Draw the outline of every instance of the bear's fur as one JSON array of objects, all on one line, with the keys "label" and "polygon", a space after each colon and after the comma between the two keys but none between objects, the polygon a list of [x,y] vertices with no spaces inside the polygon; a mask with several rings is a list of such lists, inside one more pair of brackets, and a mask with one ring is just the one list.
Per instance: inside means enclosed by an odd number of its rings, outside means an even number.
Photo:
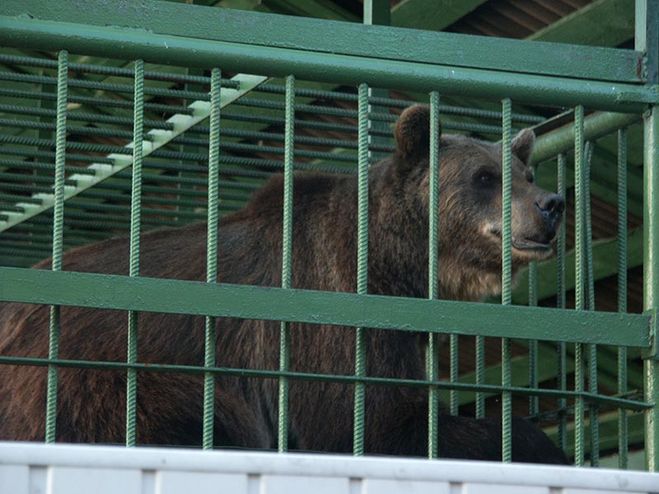
[{"label": "bear's fur", "polygon": [[[369,294],[427,297],[429,110],[419,106],[405,110],[396,127],[397,152],[369,170]],[[459,136],[441,137],[440,224],[440,292],[443,299],[477,300],[500,291],[500,203],[501,145]],[[293,288],[354,292],[356,285],[356,231],[357,177],[298,172],[294,178]],[[219,281],[277,288],[281,283],[281,255],[283,178],[275,175],[243,209],[222,219],[219,232]],[[125,371],[59,368],[57,441],[119,443],[124,442],[126,381]],[[201,440],[203,387],[200,375],[139,371],[138,380],[137,440],[139,444],[199,445]],[[290,379],[290,449],[350,453],[353,433],[353,385]],[[277,433],[277,380],[222,376],[216,380],[215,435],[217,445],[275,449]],[[371,454],[426,455],[427,439],[427,388],[366,386],[365,450]],[[563,205],[561,198],[536,188],[527,165],[535,137],[529,130],[520,132],[513,142],[513,269],[551,254],[550,241],[554,237]],[[61,307],[60,358],[106,361],[126,361],[126,312]],[[0,439],[43,440],[44,434],[46,367],[0,365]],[[193,280],[205,280],[206,226],[200,224],[146,233],[141,236],[141,276]],[[142,312],[139,316],[138,361],[145,363],[203,365],[203,317]],[[354,329],[325,325],[291,324],[290,365],[292,371],[349,375],[354,373]],[[230,368],[277,369],[279,360],[279,322],[226,319],[217,319],[217,365]],[[369,329],[365,333],[367,375],[405,379],[424,379],[425,334]],[[442,410],[439,423],[440,456],[494,460],[501,458],[500,420],[450,416]],[[47,357],[48,307],[4,303],[0,309],[0,355]],[[128,274],[128,238],[116,238],[69,251],[64,257],[63,270],[72,271]],[[521,419],[513,419],[513,461],[565,463],[565,457],[538,428]],[[49,260],[35,267],[48,270]]]}]

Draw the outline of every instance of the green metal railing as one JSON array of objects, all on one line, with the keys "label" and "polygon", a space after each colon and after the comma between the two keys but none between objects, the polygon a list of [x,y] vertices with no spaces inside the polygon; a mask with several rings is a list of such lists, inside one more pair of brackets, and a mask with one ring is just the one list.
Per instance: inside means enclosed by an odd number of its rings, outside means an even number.
[{"label": "green metal railing", "polygon": [[[135,16],[92,0],[88,12],[79,12],[74,2],[61,1],[56,9],[37,0],[5,1],[0,8],[0,47],[59,51],[57,61],[0,52],[0,65],[24,67],[25,73],[1,70],[0,110],[0,236],[0,258],[8,267],[0,267],[0,300],[50,305],[48,358],[0,355],[0,364],[46,366],[48,372],[45,442],[56,441],[58,368],[118,369],[127,375],[126,446],[137,445],[136,407],[139,390],[138,371],[192,373],[203,377],[203,449],[213,449],[215,402],[223,397],[214,384],[219,375],[278,380],[277,449],[289,450],[289,386],[292,379],[337,382],[354,386],[353,453],[365,455],[365,409],[369,384],[428,388],[428,458],[440,455],[440,400],[446,397],[450,414],[458,414],[466,395],[478,418],[496,413],[502,420],[502,461],[512,460],[511,426],[516,397],[521,396],[533,420],[549,414],[561,449],[573,448],[574,464],[598,466],[605,413],[614,409],[620,469],[629,465],[631,411],[643,411],[647,468],[659,471],[659,378],[657,336],[659,178],[658,0],[637,0],[636,50],[628,50],[496,40],[487,49],[469,36],[419,32],[413,44],[400,29],[294,19],[226,11],[147,1],[136,7],[143,15]],[[373,152],[392,152],[393,145],[386,127],[410,101],[370,94],[370,86],[422,92],[430,108],[428,298],[416,299],[368,294],[369,167]],[[440,117],[444,128],[502,139],[502,304],[442,301],[437,274],[440,270]],[[546,121],[527,110],[533,104],[570,107],[561,126],[539,137],[534,156],[538,175],[549,169],[559,195],[574,187],[574,252],[568,252],[567,213],[558,236],[554,267],[556,308],[539,307],[545,263],[530,265],[525,305],[516,304],[512,275],[511,190],[513,125],[537,124],[539,133]],[[356,293],[293,289],[293,170],[313,169],[355,175],[358,189]],[[273,171],[284,171],[282,251],[281,289],[217,283],[220,215],[238,210]],[[595,311],[596,282],[591,199],[600,193],[594,185],[596,143],[614,134],[616,138],[617,312]],[[206,282],[140,277],[140,234],[143,227],[180,225],[193,219],[208,222]],[[60,305],[128,311],[126,362],[61,359],[58,350]],[[205,316],[203,366],[141,363],[137,346],[140,311]],[[318,374],[289,369],[291,322],[355,327],[355,359],[353,375]],[[217,366],[215,333],[223,317],[280,321],[278,370],[237,369]],[[425,380],[391,379],[367,375],[365,335],[370,328],[428,333]],[[643,118],[643,314],[628,313],[628,213],[632,208],[628,183],[629,129]],[[63,249],[128,230],[130,239],[129,276],[62,272]],[[73,53],[102,57],[111,44],[119,57],[135,61],[133,66],[69,63]],[[643,361],[643,396],[629,393],[629,360],[641,350]],[[598,363],[609,357],[616,363],[615,388],[606,392]],[[485,361],[490,340],[502,342],[495,384]],[[495,99],[487,108],[465,108],[449,102],[464,95]],[[196,76],[152,65],[158,62],[210,69],[210,77]],[[183,13],[199,25],[194,37],[170,21]],[[51,272],[24,267],[50,253],[53,259]],[[519,346],[525,346],[524,384],[519,385],[516,361]],[[464,44],[468,58],[434,48]],[[555,383],[544,377],[543,358],[556,368]],[[467,345],[473,345],[473,362],[460,358]],[[55,101],[55,110],[30,105],[34,102]],[[574,288],[574,309],[568,309],[570,279]],[[250,34],[232,27],[236,25],[260,27]],[[239,74],[222,80],[219,67]],[[209,91],[178,87],[190,82]],[[461,365],[473,372],[469,383]],[[491,396],[502,398],[497,411]],[[438,335],[450,334],[445,346]]]}]

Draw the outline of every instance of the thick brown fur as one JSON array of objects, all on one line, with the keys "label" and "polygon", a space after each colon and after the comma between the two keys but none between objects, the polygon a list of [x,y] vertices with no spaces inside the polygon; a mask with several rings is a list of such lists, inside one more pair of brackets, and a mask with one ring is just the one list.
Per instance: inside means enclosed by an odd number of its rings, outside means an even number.
[{"label": "thick brown fur", "polygon": [[[370,169],[368,293],[414,297],[427,297],[428,207],[427,108],[413,107],[401,116],[396,132],[399,151]],[[500,241],[497,230],[500,216],[500,146],[465,137],[447,136],[441,140],[440,278],[442,298],[473,301],[499,291]],[[299,173],[294,181],[293,282],[294,288],[352,292],[356,286],[356,222],[357,186],[355,177]],[[221,220],[218,266],[220,282],[276,287],[281,283],[282,176],[276,176],[240,211]],[[126,377],[121,371],[60,368],[57,425],[57,441],[119,443],[124,441]],[[137,429],[139,444],[200,445],[203,388],[200,376],[139,371]],[[350,452],[352,447],[353,388],[349,385],[291,380],[290,385],[290,448],[300,450]],[[269,379],[218,377],[216,389],[215,435],[218,445],[257,448],[276,448],[277,382]],[[365,452],[376,454],[424,455],[426,449],[427,391],[419,388],[368,386],[366,390]],[[0,367],[0,439],[43,440],[46,368],[4,365]],[[126,361],[126,313],[62,307],[60,358],[108,361]],[[147,233],[141,236],[141,276],[203,281],[205,274],[205,224]],[[203,317],[143,313],[139,315],[139,362],[203,365]],[[291,370],[329,374],[354,373],[354,329],[325,325],[291,324]],[[217,319],[217,365],[235,368],[278,369],[279,323],[232,319]],[[408,332],[369,330],[366,334],[367,373],[371,376],[424,379],[424,337]],[[533,133],[525,132],[514,141],[513,237],[544,243],[552,239],[556,227],[532,215],[548,194],[530,183],[526,160],[533,144]],[[0,305],[0,355],[46,357],[48,350],[48,307],[13,304]],[[441,415],[439,431],[441,456],[493,460],[500,458],[500,421]],[[69,251],[64,257],[63,270],[127,275],[128,239],[117,238]],[[565,457],[538,428],[517,418],[513,428],[513,461],[565,463]],[[549,249],[514,249],[514,269],[535,258],[547,257]],[[478,174],[483,170],[493,173],[494,182]],[[48,260],[35,267],[47,270]]]}]

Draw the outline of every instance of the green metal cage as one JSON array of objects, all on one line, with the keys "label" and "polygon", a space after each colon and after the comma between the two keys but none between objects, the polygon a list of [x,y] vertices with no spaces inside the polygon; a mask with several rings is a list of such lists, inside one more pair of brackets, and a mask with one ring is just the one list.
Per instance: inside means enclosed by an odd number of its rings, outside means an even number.
[{"label": "green metal cage", "polygon": [[[213,448],[214,382],[219,374],[279,380],[279,451],[287,451],[289,380],[314,379],[354,384],[354,455],[363,454],[364,391],[367,384],[422,386],[429,390],[428,457],[438,457],[438,402],[446,400],[452,414],[467,410],[482,418],[493,406],[501,407],[504,461],[510,461],[512,408],[538,420],[578,465],[599,463],[600,451],[619,453],[619,466],[626,469],[629,447],[645,449],[648,470],[659,471],[659,379],[656,316],[658,302],[659,182],[659,0],[637,0],[634,49],[589,47],[469,36],[225,10],[150,0],[135,3],[88,0],[82,10],[76,1],[5,0],[0,7],[0,274],[0,300],[51,306],[49,358],[0,355],[0,364],[47,366],[46,443],[56,440],[57,370],[64,367],[116,369],[127,373],[126,445],[134,446],[138,371],[195,373],[204,377],[204,448]],[[402,109],[419,100],[430,105],[432,123],[453,131],[503,140],[503,290],[500,304],[438,300],[437,216],[431,213],[428,301],[367,294],[368,166],[393,149],[390,125]],[[295,168],[357,175],[359,186],[358,284],[354,294],[291,289],[292,237],[292,173]],[[285,178],[282,286],[277,289],[217,283],[217,218],[240,208],[272,173],[282,171]],[[561,193],[574,188],[570,227],[560,231],[557,259],[531,265],[515,289],[511,277],[511,138],[513,129],[532,126],[540,136],[534,153],[537,181]],[[140,277],[140,231],[161,226],[178,226],[194,221],[208,222],[207,278],[198,282]],[[59,305],[128,311],[126,362],[103,362],[59,359]],[[141,364],[136,345],[139,311],[205,315],[205,365]],[[306,374],[289,370],[289,322],[322,323],[355,327],[356,359],[354,376]],[[217,367],[214,346],[215,317],[281,320],[279,370],[234,369]],[[405,381],[367,376],[363,340],[364,327],[428,332],[427,380]],[[129,276],[67,272],[60,269],[63,250],[120,234],[130,235]],[[591,198],[609,201],[617,210],[616,239],[598,240],[593,233]],[[616,276],[617,311],[595,310],[596,280]],[[634,313],[627,307],[628,270],[643,267],[643,313]],[[437,211],[440,143],[432,131],[430,212]],[[642,150],[643,175],[629,172],[630,155]],[[438,333],[451,335],[444,356],[433,351]],[[31,264],[52,255],[52,271],[30,269]],[[486,355],[485,340],[501,342],[499,356]],[[602,180],[615,185],[616,197],[601,192]],[[555,293],[554,308],[537,306]],[[616,166],[598,170],[602,160],[613,160]],[[461,356],[466,346],[473,350],[467,364]]]}]

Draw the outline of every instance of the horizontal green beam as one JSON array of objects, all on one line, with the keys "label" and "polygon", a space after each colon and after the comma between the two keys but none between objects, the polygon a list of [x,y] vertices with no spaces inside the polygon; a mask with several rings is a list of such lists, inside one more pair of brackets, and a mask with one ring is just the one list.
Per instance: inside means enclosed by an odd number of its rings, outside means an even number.
[{"label": "horizontal green beam", "polygon": [[[208,67],[220,65],[224,70],[280,76],[293,74],[302,79],[354,85],[364,82],[375,87],[422,91],[436,90],[445,94],[491,98],[512,97],[515,101],[539,104],[572,106],[582,104],[590,108],[617,111],[642,112],[649,103],[659,102],[659,92],[656,88],[636,84],[590,81],[586,84],[578,79],[424,63],[365,56],[345,55],[248,44],[206,40],[148,33],[116,27],[91,26],[62,22],[41,21],[25,18],[0,17],[0,45],[15,46],[36,49],[62,49],[94,55],[107,54],[110,49],[115,57],[130,59],[142,59],[152,62]],[[322,37],[319,33],[314,33],[314,39]],[[336,39],[337,32],[330,35]]]},{"label": "horizontal green beam", "polygon": [[[617,239],[612,239],[593,241],[593,274],[595,281],[617,274]],[[556,258],[538,263],[537,278],[537,294],[539,299],[547,298],[557,293],[556,272],[557,267]],[[629,269],[642,265],[643,261],[643,232],[640,228],[631,232],[627,240],[627,264]],[[514,303],[521,304],[528,304],[528,271],[523,271],[519,277],[517,286],[513,292]],[[566,256],[565,263],[566,272],[564,281],[566,290],[575,289],[575,260],[574,251],[570,251]]]},{"label": "horizontal green beam", "polygon": [[[552,75],[590,80],[618,82],[641,82],[641,53],[632,50],[562,45],[540,42],[533,43],[509,39],[403,29],[380,26],[365,26],[354,23],[167,3],[151,0],[136,2],[108,2],[104,0],[86,0],[84,9],[74,0],[47,2],[40,0],[4,0],[0,8],[0,15],[41,21],[70,22],[91,27],[118,26],[128,35],[139,34],[143,37],[166,35],[211,42],[219,42],[307,51],[319,54],[331,54],[495,70],[519,73]],[[82,33],[70,30],[68,36],[82,41]],[[197,55],[191,51],[190,59]]]},{"label": "horizontal green beam", "polygon": [[0,300],[33,303],[141,311],[298,322],[473,335],[645,347],[649,345],[649,317],[644,315],[508,306],[490,304],[302,290],[286,290],[278,288],[222,284],[208,284],[199,282],[27,269],[0,268]]},{"label": "horizontal green beam", "polygon": [[[537,140],[533,153],[532,158],[534,162],[538,163],[554,157],[561,153],[573,151],[574,147],[574,122],[570,122],[558,128],[540,136]],[[639,121],[641,117],[639,114],[620,113],[612,112],[597,112],[590,115],[584,119],[584,140],[594,140],[616,131],[617,129],[626,127]],[[547,125],[546,121],[537,126],[540,127]]]}]

